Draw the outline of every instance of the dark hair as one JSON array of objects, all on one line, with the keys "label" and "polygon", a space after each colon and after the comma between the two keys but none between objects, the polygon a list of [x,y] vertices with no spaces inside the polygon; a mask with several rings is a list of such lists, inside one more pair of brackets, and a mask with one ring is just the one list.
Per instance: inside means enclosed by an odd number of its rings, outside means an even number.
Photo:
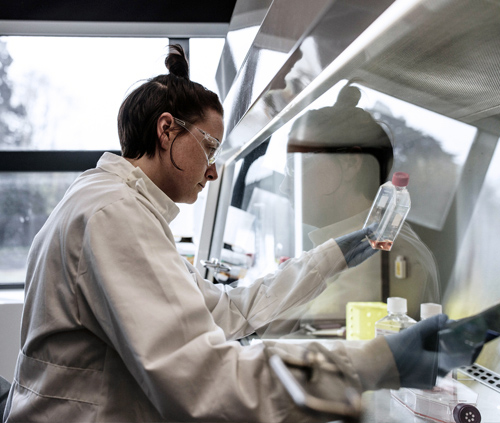
[{"label": "dark hair", "polygon": [[207,110],[213,110],[223,115],[222,105],[217,95],[200,84],[189,80],[189,66],[184,51],[180,45],[169,45],[169,54],[164,61],[169,73],[162,74],[148,80],[130,93],[123,102],[118,113],[118,133],[123,157],[136,159],[141,157],[145,154],[151,158],[155,155],[158,141],[156,125],[158,119],[162,113],[169,112],[175,117],[189,122],[195,123],[203,119]]}]

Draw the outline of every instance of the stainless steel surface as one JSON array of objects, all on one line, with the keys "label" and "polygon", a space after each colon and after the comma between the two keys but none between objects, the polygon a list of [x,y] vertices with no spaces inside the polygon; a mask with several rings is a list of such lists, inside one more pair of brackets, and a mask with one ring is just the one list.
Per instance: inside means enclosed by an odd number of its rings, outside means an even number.
[{"label": "stainless steel surface", "polygon": [[[227,112],[225,122],[226,129],[225,150],[223,154],[226,158],[243,153],[243,151],[264,140],[269,134],[301,110],[297,108],[285,114],[286,109],[325,69],[393,2],[388,0],[345,2],[320,1],[310,2],[296,1],[274,1],[269,10],[224,103]],[[332,84],[327,87],[323,86],[308,95],[305,103],[309,103],[329,88]],[[285,20],[283,16],[291,17]]]},{"label": "stainless steel surface", "polygon": [[476,2],[462,0],[460,1],[423,1],[402,20],[387,31],[385,39],[391,41],[386,43],[383,54],[377,59],[372,59],[354,73],[353,77],[358,77],[385,93],[411,99],[414,104],[467,123],[476,122],[482,119],[491,119],[495,128],[499,129],[500,94],[497,70],[500,63],[500,49],[497,41],[500,34],[499,1],[484,1]]},{"label": "stainless steel surface", "polygon": [[[274,1],[241,68],[226,99],[226,137],[225,156],[230,157],[241,152],[250,141],[259,142],[293,116],[289,114],[274,122],[281,114],[294,106],[299,98],[302,107],[343,78],[355,79],[360,78],[364,84],[385,93],[465,122],[479,122],[491,131],[500,131],[497,115],[500,107],[497,74],[500,56],[497,44],[499,25],[498,1],[471,2],[467,0],[457,1],[397,1],[383,15],[379,16],[392,2],[387,1],[365,2],[359,1],[349,7],[343,2],[308,3],[307,10],[300,10],[304,2]],[[290,20],[283,23],[283,2]],[[362,37],[357,37],[378,18]],[[285,23],[294,32],[282,30]]]},{"label": "stainless steel surface", "polygon": [[230,267],[222,263],[216,258],[212,258],[211,260],[201,260],[201,264],[207,269],[211,270],[216,274],[222,271],[228,272],[232,269]]},{"label": "stainless steel surface", "polygon": [[216,79],[221,99],[224,100],[233,83],[234,79],[244,60],[248,51],[273,0],[237,0],[227,33],[225,42],[216,75]]}]

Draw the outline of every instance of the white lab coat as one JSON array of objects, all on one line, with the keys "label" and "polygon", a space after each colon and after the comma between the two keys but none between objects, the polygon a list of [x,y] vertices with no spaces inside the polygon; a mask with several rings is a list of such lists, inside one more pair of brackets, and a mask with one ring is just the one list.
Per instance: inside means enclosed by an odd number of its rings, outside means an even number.
[{"label": "white lab coat", "polygon": [[[6,422],[40,422],[217,421],[274,422],[314,421],[296,408],[270,369],[263,344],[244,347],[234,340],[252,332],[276,316],[278,309],[285,310],[307,300],[324,288],[326,275],[343,270],[345,263],[335,241],[329,241],[298,259],[291,259],[273,275],[262,278],[246,289],[215,285],[206,280],[178,254],[169,224],[178,212],[177,206],[147,178],[143,172],[120,157],[105,153],[95,169],[87,171],[75,181],[33,242],[29,258],[25,305],[22,323],[21,350],[4,418]],[[349,344],[340,341],[334,348],[340,370],[350,373],[358,390],[398,386],[398,373],[386,342],[380,338],[369,343]],[[303,352],[300,346],[270,347],[298,357]]]}]

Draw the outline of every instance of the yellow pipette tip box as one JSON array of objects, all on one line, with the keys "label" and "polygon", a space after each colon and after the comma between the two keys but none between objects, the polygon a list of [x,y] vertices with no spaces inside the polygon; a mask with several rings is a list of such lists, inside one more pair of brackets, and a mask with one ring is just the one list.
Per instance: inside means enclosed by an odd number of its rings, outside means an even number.
[{"label": "yellow pipette tip box", "polygon": [[387,315],[387,307],[386,303],[380,302],[349,302],[346,306],[346,340],[367,340],[375,338],[375,323]]}]

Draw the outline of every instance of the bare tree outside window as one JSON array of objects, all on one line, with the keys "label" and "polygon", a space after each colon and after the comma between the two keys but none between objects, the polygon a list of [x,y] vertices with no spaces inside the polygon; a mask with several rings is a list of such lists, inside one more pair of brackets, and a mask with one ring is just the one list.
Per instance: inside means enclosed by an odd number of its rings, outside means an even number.
[{"label": "bare tree outside window", "polygon": [[30,145],[31,137],[31,126],[27,117],[26,109],[23,104],[13,104],[13,85],[9,78],[8,72],[13,60],[8,50],[6,42],[0,39],[0,147],[3,149],[15,149],[24,148]]}]

